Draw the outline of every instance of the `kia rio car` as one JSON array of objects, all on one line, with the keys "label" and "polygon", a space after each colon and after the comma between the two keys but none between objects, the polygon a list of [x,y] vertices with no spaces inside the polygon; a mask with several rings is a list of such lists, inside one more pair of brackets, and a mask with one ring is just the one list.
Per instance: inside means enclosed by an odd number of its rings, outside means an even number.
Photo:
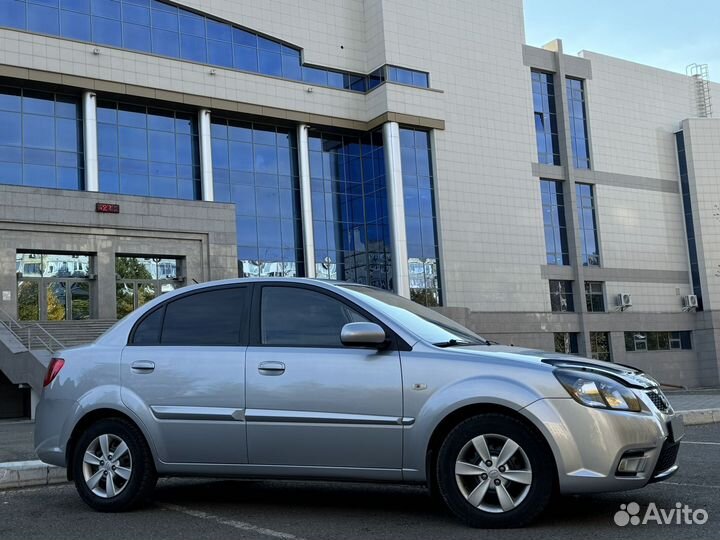
[{"label": "kia rio car", "polygon": [[438,313],[383,290],[355,284],[298,279],[240,279],[201,284],[167,293],[125,317],[93,344],[63,351],[50,363],[36,419],[36,451],[44,462],[65,467],[85,503],[99,511],[126,511],[149,496],[159,476],[195,476],[353,480],[424,484],[430,487],[460,519],[475,527],[524,526],[544,510],[553,493],[590,493],[638,488],[673,475],[683,426],[654,380],[634,368],[576,357],[493,344]]}]

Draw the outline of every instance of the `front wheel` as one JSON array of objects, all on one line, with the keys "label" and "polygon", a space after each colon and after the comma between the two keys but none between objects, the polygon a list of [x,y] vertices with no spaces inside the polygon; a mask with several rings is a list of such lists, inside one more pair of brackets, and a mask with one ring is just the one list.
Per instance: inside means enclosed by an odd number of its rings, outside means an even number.
[{"label": "front wheel", "polygon": [[142,434],[136,426],[122,419],[104,419],[93,424],[78,438],[72,461],[74,481],[80,497],[93,509],[104,512],[120,512],[134,507],[149,495],[154,488],[157,478],[151,453]]},{"label": "front wheel", "polygon": [[514,418],[500,414],[486,414],[472,417],[462,422],[448,434],[439,451],[436,470],[439,490],[444,501],[451,511],[470,526],[487,528],[522,527],[536,518],[549,504],[555,486],[555,467],[552,455],[539,435]]}]

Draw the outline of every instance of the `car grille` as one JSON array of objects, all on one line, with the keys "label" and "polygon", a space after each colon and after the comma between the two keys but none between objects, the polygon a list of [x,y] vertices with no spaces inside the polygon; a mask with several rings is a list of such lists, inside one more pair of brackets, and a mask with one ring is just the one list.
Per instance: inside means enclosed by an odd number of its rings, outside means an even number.
[{"label": "car grille", "polygon": [[676,462],[680,446],[680,442],[670,443],[666,441],[663,446],[659,457],[652,475],[653,478],[671,468]]},{"label": "car grille", "polygon": [[668,414],[672,413],[672,408],[669,402],[663,393],[658,389],[655,389],[646,391],[648,396],[658,410],[664,413]]}]

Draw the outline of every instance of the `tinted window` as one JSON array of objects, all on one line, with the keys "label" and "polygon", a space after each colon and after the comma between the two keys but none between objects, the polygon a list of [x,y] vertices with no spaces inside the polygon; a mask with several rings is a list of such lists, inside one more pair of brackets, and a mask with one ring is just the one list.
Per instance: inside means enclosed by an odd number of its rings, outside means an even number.
[{"label": "tinted window", "polygon": [[[246,287],[217,289],[193,294],[169,302],[165,309],[165,315],[159,342],[164,345],[194,346],[239,345],[241,329],[246,302]],[[153,314],[145,319],[136,330],[134,341],[135,345],[158,343],[152,340],[157,334],[156,327],[159,323]]]},{"label": "tinted window", "polygon": [[352,322],[363,322],[367,319],[343,303],[323,293],[307,289],[284,287],[264,287],[262,291],[261,312],[261,341],[263,345],[286,346],[342,347],[340,336],[342,328],[345,324]]},{"label": "tinted window", "polygon": [[163,318],[165,311],[164,307],[156,310],[142,320],[140,324],[136,328],[133,339],[133,345],[155,345],[159,344]]}]

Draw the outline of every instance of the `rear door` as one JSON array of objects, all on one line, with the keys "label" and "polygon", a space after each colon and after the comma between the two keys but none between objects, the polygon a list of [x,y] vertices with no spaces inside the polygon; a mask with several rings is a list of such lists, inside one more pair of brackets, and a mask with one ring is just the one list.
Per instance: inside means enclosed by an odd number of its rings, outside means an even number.
[{"label": "rear door", "polygon": [[244,421],[245,396],[244,365],[246,351],[249,295],[250,287],[234,285],[197,290],[172,299],[150,312],[140,320],[131,334],[128,346],[122,351],[122,401],[146,421],[161,460],[168,463],[201,463],[234,464],[247,462],[246,432]]}]

